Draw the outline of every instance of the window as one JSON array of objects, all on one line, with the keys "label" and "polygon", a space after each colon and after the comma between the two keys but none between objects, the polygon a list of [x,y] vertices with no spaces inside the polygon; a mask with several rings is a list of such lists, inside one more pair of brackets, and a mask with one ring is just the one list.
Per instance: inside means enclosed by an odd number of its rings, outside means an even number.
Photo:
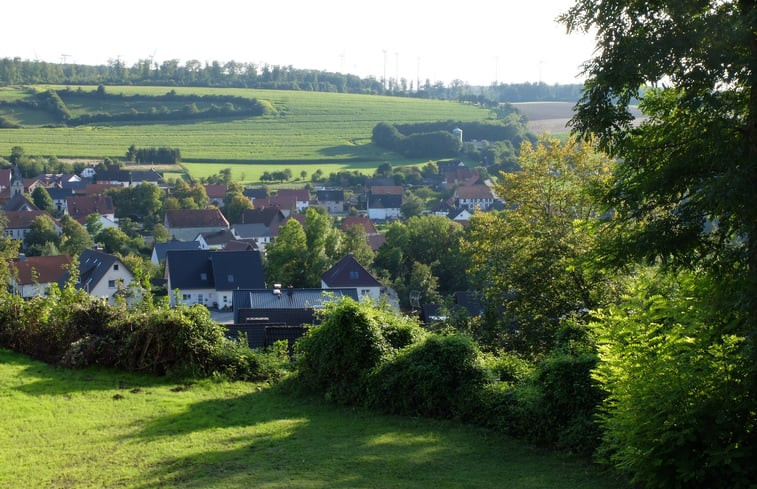
[{"label": "window", "polygon": [[118,269],[119,271],[119,266],[117,263],[113,265],[113,270],[117,271]]},{"label": "window", "polygon": [[200,278],[202,281],[206,281],[207,279],[207,274],[203,272],[204,273],[200,273]]},{"label": "window", "polygon": [[111,288],[115,288],[116,286],[116,281],[114,280],[108,280],[108,287]]},{"label": "window", "polygon": [[234,275],[230,274],[229,274],[227,278],[229,283],[233,283],[234,281]]},{"label": "window", "polygon": [[357,271],[350,271],[349,276],[350,279],[353,280],[357,280],[359,277],[359,272]]},{"label": "window", "polygon": [[191,299],[191,294],[182,294],[182,300],[184,300],[186,301]]},{"label": "window", "polygon": [[361,295],[365,296],[366,295],[370,295],[370,290],[368,289],[362,289],[361,291]]}]

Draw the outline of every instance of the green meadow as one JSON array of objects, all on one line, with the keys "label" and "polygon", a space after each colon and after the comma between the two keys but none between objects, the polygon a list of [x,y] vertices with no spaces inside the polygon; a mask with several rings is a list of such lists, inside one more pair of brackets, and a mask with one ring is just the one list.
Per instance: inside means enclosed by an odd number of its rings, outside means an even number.
[{"label": "green meadow", "polygon": [[0,420],[0,488],[130,488],[149,489],[163,487],[208,488],[254,487],[259,488],[350,488],[412,488],[606,489],[624,487],[597,468],[564,456],[535,449],[488,431],[451,422],[385,416],[367,411],[336,406],[317,399],[291,397],[276,387],[244,382],[204,381],[189,384],[173,379],[90,368],[78,370],[61,369],[0,349],[0,401],[4,410]]},{"label": "green meadow", "polygon": [[[207,176],[227,167],[232,168],[232,175],[238,181],[256,181],[263,172],[289,167],[296,176],[303,170],[310,174],[319,168],[326,174],[338,170],[370,172],[385,161],[397,166],[426,163],[422,161],[409,159],[375,146],[370,142],[373,127],[381,121],[401,123],[448,120],[474,121],[487,119],[490,115],[488,110],[459,102],[365,95],[294,91],[194,88],[176,87],[178,95],[201,95],[219,94],[255,98],[271,102],[278,111],[275,115],[240,119],[224,118],[196,121],[179,121],[144,124],[122,123],[95,124],[75,127],[46,127],[51,121],[40,111],[0,105],[0,115],[24,127],[0,130],[0,155],[9,155],[12,147],[21,146],[30,155],[54,155],[62,158],[101,159],[105,157],[122,157],[129,146],[146,147],[179,147],[186,170],[194,177]],[[115,111],[117,107],[95,103],[90,99],[74,97],[69,109],[76,115],[101,111]],[[106,87],[108,93],[163,95],[171,89],[166,87]],[[32,96],[27,88],[0,89],[0,101],[11,101]],[[95,90],[97,87],[80,87],[84,90]],[[137,107],[122,107],[126,111]]]}]

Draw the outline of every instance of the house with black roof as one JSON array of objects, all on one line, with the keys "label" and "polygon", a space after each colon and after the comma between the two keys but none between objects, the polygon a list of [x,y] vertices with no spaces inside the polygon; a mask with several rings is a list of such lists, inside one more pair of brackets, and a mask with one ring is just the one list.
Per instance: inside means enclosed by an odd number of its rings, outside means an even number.
[{"label": "house with black roof", "polygon": [[261,257],[259,251],[223,251],[201,250],[169,250],[166,254],[165,274],[171,305],[175,305],[177,300],[189,305],[196,304],[226,309],[233,307],[233,291],[239,289],[257,289],[265,287],[265,283]]},{"label": "house with black roof", "polygon": [[[135,277],[125,264],[116,256],[97,250],[84,250],[79,256],[79,277],[75,287],[86,291],[91,296],[104,298],[113,303],[119,294],[126,294]],[[71,274],[67,272],[58,283],[61,287],[65,286]]]},{"label": "house with black roof", "polygon": [[228,334],[233,337],[241,333],[245,333],[250,347],[259,348],[269,346],[279,340],[287,340],[291,347],[296,339],[303,334],[307,325],[319,323],[316,311],[324,307],[327,303],[347,297],[358,301],[358,292],[355,288],[333,289],[302,289],[273,287],[273,289],[234,290],[234,324],[228,327]]},{"label": "house with black roof", "polygon": [[96,171],[93,181],[100,183],[109,183],[126,187],[137,186],[143,183],[148,183],[159,184],[163,178],[161,174],[153,169],[147,170],[135,170],[109,169],[105,170]]},{"label": "house with black roof", "polygon": [[368,217],[373,220],[382,220],[395,219],[400,217],[400,209],[403,203],[403,190],[401,186],[373,186],[370,190],[367,201],[367,207]]},{"label": "house with black roof", "polygon": [[343,190],[316,190],[316,200],[318,205],[327,209],[329,214],[343,214],[345,210],[345,196]]},{"label": "house with black roof", "polygon": [[167,252],[170,250],[198,250],[203,249],[201,241],[181,241],[174,239],[163,243],[155,243],[151,257],[151,261],[156,264],[158,264],[164,260],[165,260]]},{"label": "house with black roof", "polygon": [[379,300],[384,289],[381,283],[366,269],[356,260],[352,254],[348,254],[331,268],[322,274],[321,279],[321,284],[324,289],[334,289],[353,288],[357,289],[360,299],[371,299],[375,301]]}]

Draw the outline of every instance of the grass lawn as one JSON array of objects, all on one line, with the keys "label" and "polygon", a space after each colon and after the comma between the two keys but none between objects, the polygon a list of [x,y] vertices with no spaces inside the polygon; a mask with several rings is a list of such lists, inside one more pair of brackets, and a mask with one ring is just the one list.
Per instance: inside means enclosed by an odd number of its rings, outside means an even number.
[{"label": "grass lawn", "polygon": [[532,449],[488,431],[445,422],[384,416],[361,410],[342,408],[317,401],[289,397],[266,385],[204,381],[187,386],[168,379],[92,369],[70,370],[55,368],[0,349],[0,402],[4,410],[0,423],[0,487],[123,487],[142,488],[173,487],[215,488],[232,487],[280,488],[572,488],[616,488],[619,484],[593,467],[561,456]]}]

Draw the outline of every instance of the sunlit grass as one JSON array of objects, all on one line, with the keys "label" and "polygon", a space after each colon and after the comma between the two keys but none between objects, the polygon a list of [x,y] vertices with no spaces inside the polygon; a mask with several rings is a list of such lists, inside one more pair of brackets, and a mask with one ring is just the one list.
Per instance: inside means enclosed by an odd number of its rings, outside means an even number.
[{"label": "sunlit grass", "polygon": [[550,453],[536,451],[488,431],[446,422],[384,416],[365,411],[338,407],[319,401],[288,397],[267,385],[203,381],[189,385],[174,380],[93,369],[77,370],[58,369],[0,349],[0,401],[4,410],[0,422],[0,487],[119,487],[142,488],[172,487],[355,488],[578,488],[609,488],[618,486],[594,467]]}]

